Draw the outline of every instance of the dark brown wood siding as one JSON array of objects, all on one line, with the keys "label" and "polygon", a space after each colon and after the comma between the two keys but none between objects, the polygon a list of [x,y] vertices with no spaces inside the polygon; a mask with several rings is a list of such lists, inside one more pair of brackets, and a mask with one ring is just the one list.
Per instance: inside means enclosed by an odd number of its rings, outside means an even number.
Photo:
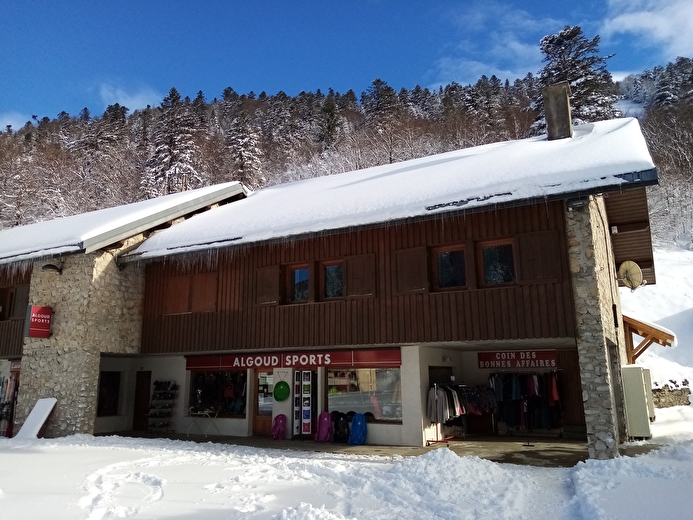
[{"label": "dark brown wood siding", "polygon": [[31,278],[31,271],[23,272],[5,268],[0,268],[0,291],[5,293],[8,289],[13,290],[14,295],[13,300],[14,307],[7,319],[0,320],[0,358],[13,358],[20,357],[22,353],[24,324],[25,320],[25,306],[28,295],[28,288]]},{"label": "dark brown wood siding", "polygon": [[[165,310],[172,305],[165,299],[167,283],[179,276],[210,271],[210,266],[168,261],[147,265],[143,339],[143,353],[178,353],[222,350],[291,348],[361,345],[390,345],[403,343],[573,337],[574,319],[565,241],[563,208],[560,202],[500,210],[481,214],[461,215],[276,244],[221,251],[214,267],[218,273],[217,310],[212,312],[165,315]],[[477,242],[518,237],[525,235],[526,239],[515,238],[514,247],[519,248],[517,269],[527,269],[527,276],[517,273],[518,283],[479,289],[475,252]],[[430,277],[431,251],[435,246],[463,244],[466,252],[467,289],[434,292],[430,283],[422,283],[420,270]],[[360,285],[375,285],[371,295],[350,296],[348,278],[346,297],[320,301],[317,272],[320,262],[343,259],[348,263],[344,273],[363,272]],[[310,270],[311,301],[288,305],[282,291],[287,282],[281,266],[308,265]],[[352,258],[361,260],[362,267],[352,269],[349,263]],[[551,237],[551,248],[540,238]],[[276,287],[279,291],[275,298],[271,293]],[[398,263],[405,272],[398,272]]]},{"label": "dark brown wood siding", "polygon": [[615,260],[616,268],[623,262],[628,260],[636,262],[642,270],[644,279],[650,284],[656,283],[647,200],[645,187],[617,193],[610,193],[605,199],[605,203]]}]

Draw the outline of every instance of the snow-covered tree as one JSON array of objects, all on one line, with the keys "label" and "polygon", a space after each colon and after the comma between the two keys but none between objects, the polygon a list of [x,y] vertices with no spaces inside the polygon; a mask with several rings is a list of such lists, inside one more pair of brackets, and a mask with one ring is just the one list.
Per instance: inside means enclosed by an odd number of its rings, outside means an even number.
[{"label": "snow-covered tree", "polygon": [[249,116],[244,112],[240,112],[229,130],[227,137],[227,144],[230,150],[233,172],[231,176],[233,180],[238,180],[252,188],[257,188],[265,183],[262,173],[262,154],[259,144],[259,133],[253,126]]},{"label": "snow-covered tree", "polygon": [[154,150],[146,165],[142,180],[142,189],[149,198],[192,189],[202,186],[204,181],[202,174],[197,171],[196,164],[198,150],[194,139],[195,131],[195,121],[188,104],[184,102],[176,89],[172,88],[169,93],[164,99],[161,106],[161,119],[153,134],[153,142]]},{"label": "snow-covered tree", "polygon": [[[606,68],[606,61],[613,56],[599,56],[599,36],[590,39],[585,36],[579,26],[567,26],[555,34],[546,36],[540,40],[540,47],[545,65],[539,73],[540,85],[545,86],[565,81],[569,83],[571,91],[570,102],[574,123],[598,121],[617,117],[618,113],[614,106],[616,99],[616,89],[610,74]],[[540,121],[544,118],[543,104],[540,94],[535,99]],[[541,122],[537,127],[542,127]]]}]

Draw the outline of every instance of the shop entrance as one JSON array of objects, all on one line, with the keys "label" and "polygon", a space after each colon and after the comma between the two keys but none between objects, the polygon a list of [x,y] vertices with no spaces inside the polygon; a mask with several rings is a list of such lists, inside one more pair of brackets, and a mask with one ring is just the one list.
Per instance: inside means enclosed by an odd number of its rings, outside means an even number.
[{"label": "shop entrance", "polygon": [[273,392],[274,387],[273,380],[273,372],[257,372],[256,397],[255,417],[253,423],[253,435],[262,436],[270,436],[272,424]]},{"label": "shop entrance", "polygon": [[148,428],[149,419],[148,415],[150,407],[151,387],[151,371],[137,371],[136,376],[133,422],[132,429],[135,431],[146,431]]}]

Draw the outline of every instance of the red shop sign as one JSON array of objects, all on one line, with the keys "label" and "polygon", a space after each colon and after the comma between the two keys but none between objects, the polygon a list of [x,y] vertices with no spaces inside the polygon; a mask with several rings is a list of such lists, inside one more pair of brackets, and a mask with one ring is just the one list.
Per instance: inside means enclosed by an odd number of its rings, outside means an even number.
[{"label": "red shop sign", "polygon": [[186,359],[186,369],[229,370],[242,370],[248,368],[270,369],[277,368],[311,369],[319,367],[392,367],[401,365],[401,354],[399,349],[383,349],[379,350],[348,350],[259,353],[240,355],[221,355],[191,356]]},{"label": "red shop sign", "polygon": [[29,330],[29,337],[42,338],[49,338],[51,334],[52,308],[44,306],[32,306],[31,308]]},{"label": "red shop sign", "polygon": [[484,352],[478,352],[478,368],[483,369],[521,370],[524,369],[557,369],[557,354],[555,350],[522,350],[520,351]]}]

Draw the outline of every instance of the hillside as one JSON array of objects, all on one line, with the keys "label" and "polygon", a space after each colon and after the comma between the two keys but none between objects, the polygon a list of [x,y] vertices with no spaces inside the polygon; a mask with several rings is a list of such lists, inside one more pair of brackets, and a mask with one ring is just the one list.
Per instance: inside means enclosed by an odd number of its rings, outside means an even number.
[{"label": "hillside", "polygon": [[676,333],[678,344],[673,348],[667,348],[654,344],[639,358],[638,364],[649,368],[652,372],[653,382],[660,386],[666,384],[673,385],[672,380],[681,385],[684,380],[693,381],[693,251],[677,248],[661,249],[655,249],[655,268],[658,282],[654,285],[647,285],[632,292],[626,288],[621,289],[622,310],[624,314],[640,320],[660,325]]}]

